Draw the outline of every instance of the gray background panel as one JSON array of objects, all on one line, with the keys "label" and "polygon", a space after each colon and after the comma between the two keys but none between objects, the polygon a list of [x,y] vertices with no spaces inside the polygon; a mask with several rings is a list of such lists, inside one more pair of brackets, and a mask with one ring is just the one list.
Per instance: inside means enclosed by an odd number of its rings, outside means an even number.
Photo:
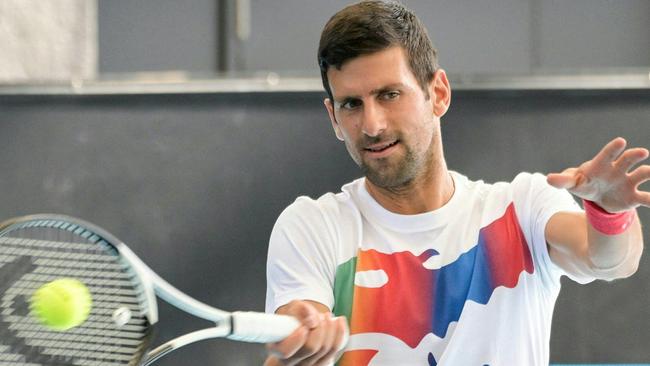
[{"label": "gray background panel", "polygon": [[103,73],[117,73],[143,71],[185,70],[195,72],[215,71],[217,66],[218,42],[218,29],[216,21],[218,14],[217,0],[193,0],[189,1],[159,0],[120,1],[98,0],[98,27],[99,71]]},{"label": "gray background panel", "polygon": [[611,0],[551,1],[537,0],[537,12],[534,18],[539,25],[536,55],[540,69],[573,69],[607,67],[650,67],[650,2],[643,0],[609,1]]},{"label": "gray background panel", "polygon": [[[405,0],[422,20],[439,52],[441,65],[453,74],[526,74],[537,71],[572,70],[605,68],[650,67],[650,21],[650,3],[645,0],[580,0],[564,1],[531,0],[455,1]],[[136,71],[185,70],[196,72],[213,72],[217,70],[218,57],[224,57],[223,67],[228,71],[275,71],[318,76],[315,56],[322,27],[335,12],[352,1],[281,0],[277,1],[250,0],[250,38],[243,40],[237,39],[235,30],[236,0],[193,0],[181,3],[168,0],[114,1],[98,0],[99,71],[104,73]]]}]

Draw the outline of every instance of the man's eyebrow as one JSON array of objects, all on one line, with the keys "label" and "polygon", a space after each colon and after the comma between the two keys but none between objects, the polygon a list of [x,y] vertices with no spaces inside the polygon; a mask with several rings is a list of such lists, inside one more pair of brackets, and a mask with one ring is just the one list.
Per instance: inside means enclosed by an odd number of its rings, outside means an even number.
[{"label": "man's eyebrow", "polygon": [[361,99],[361,97],[355,96],[344,96],[346,97],[342,97],[339,99],[335,99],[335,103],[339,105],[341,105],[347,103],[351,101],[356,101]]},{"label": "man's eyebrow", "polygon": [[388,91],[388,90],[403,89],[405,88],[405,84],[401,83],[397,83],[389,84],[379,88],[375,89],[372,90],[370,94],[375,95]]},{"label": "man's eyebrow", "polygon": [[[389,84],[376,89],[371,90],[370,95],[376,95],[380,94],[389,90],[402,89],[406,88],[406,85],[398,82],[398,83]],[[361,97],[356,95],[346,96],[339,98],[334,99],[335,103],[342,104],[347,102],[361,99]]]}]

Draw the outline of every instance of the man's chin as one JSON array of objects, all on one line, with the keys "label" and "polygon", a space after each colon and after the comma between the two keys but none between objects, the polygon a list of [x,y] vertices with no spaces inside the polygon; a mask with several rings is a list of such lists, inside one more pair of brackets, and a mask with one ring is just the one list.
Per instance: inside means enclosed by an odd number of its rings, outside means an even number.
[{"label": "man's chin", "polygon": [[386,189],[394,189],[402,187],[408,184],[411,179],[400,172],[388,171],[380,171],[372,169],[368,169],[367,167],[362,167],[365,177],[375,186]]}]

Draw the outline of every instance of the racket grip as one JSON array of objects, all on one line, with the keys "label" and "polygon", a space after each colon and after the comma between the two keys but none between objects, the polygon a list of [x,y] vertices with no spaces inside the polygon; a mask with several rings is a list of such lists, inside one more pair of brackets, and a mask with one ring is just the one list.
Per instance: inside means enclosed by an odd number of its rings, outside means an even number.
[{"label": "racket grip", "polygon": [[300,322],[292,316],[284,315],[269,314],[257,312],[252,312],[236,311],[231,314],[231,333],[226,337],[233,340],[257,343],[270,343],[280,341],[288,336],[300,326]]}]

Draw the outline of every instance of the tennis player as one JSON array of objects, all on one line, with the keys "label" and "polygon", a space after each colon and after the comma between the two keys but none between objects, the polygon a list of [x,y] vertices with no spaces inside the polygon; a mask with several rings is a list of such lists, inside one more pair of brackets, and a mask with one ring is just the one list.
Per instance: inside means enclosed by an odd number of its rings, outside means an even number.
[{"label": "tennis player", "polygon": [[[637,270],[643,246],[641,227],[635,210],[640,206],[650,206],[650,193],[639,190],[638,185],[650,179],[650,166],[638,164],[650,155],[645,148],[627,148],[624,138],[612,139],[590,161],[551,175],[520,173],[512,181],[492,184],[471,180],[446,166],[441,137],[441,119],[450,107],[451,89],[445,71],[437,66],[436,54],[425,29],[413,13],[396,2],[365,1],[345,8],[330,18],[322,33],[317,55],[327,96],[324,102],[336,136],[343,141],[352,159],[359,165],[365,176],[343,186],[340,193],[328,193],[315,200],[301,196],[280,215],[270,238],[266,311],[297,316],[304,325],[281,343],[270,344],[267,365],[324,365],[334,362],[348,326],[351,335],[339,365],[548,365],[552,313],[560,288],[560,277],[565,275],[580,283],[629,277]],[[573,198],[583,201],[583,210]]]}]

